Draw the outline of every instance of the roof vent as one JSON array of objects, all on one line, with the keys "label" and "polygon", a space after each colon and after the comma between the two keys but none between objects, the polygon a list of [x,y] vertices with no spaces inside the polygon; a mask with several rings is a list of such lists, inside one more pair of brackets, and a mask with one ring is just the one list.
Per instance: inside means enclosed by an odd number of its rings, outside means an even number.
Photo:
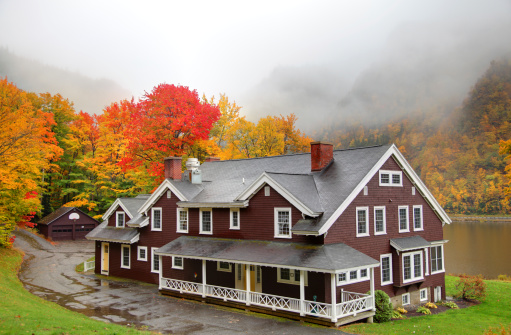
[{"label": "roof vent", "polygon": [[188,158],[186,162],[186,169],[192,171],[197,170],[200,164],[198,159],[196,158]]}]

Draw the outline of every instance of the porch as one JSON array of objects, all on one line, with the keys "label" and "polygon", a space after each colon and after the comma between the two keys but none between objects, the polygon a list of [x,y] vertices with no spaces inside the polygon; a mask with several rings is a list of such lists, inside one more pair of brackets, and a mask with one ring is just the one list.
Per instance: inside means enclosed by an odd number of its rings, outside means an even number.
[{"label": "porch", "polygon": [[[285,313],[273,313],[282,316],[298,319],[329,325],[333,324],[338,325],[374,316],[373,303],[373,296],[354,292],[342,291],[340,297],[341,302],[332,304],[305,300],[237,289],[217,286],[161,277],[159,288],[161,293],[179,296],[186,296],[193,299],[204,301],[266,313],[270,311],[276,312],[280,311]],[[313,319],[320,319],[325,322],[319,322]]]}]

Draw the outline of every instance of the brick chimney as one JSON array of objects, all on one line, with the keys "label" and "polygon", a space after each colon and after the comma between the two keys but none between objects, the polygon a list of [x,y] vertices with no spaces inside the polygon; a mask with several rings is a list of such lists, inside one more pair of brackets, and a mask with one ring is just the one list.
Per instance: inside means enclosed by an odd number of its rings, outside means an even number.
[{"label": "brick chimney", "polygon": [[317,141],[318,142],[311,142],[311,172],[320,171],[326,166],[333,160],[333,144],[330,143]]},{"label": "brick chimney", "polygon": [[221,161],[220,160],[220,158],[218,157],[214,157],[208,156],[207,158],[206,156],[205,162]]},{"label": "brick chimney", "polygon": [[165,171],[164,175],[166,179],[168,178],[170,179],[179,180],[181,179],[182,163],[182,158],[180,157],[166,157],[164,160],[164,171]]}]

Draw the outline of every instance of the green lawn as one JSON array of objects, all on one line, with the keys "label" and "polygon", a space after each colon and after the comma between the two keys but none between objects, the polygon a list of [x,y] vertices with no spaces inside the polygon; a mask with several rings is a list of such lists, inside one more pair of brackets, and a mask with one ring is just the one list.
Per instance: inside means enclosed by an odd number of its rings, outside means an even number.
[{"label": "green lawn", "polygon": [[152,334],[148,332],[144,332],[134,329],[117,325],[105,323],[91,319],[82,314],[73,312],[53,303],[40,298],[26,291],[17,277],[17,273],[22,260],[22,256],[19,251],[0,248],[0,334]]},{"label": "green lawn", "polygon": [[[461,334],[465,335],[474,334],[482,334],[491,327],[496,328],[502,325],[508,330],[511,324],[511,282],[507,282],[492,280],[485,280],[487,287],[487,296],[486,301],[478,305],[467,308],[456,310],[451,310],[435,315],[430,315],[400,320],[379,324],[357,324],[343,327],[342,330],[350,333],[367,334],[408,334],[412,333],[419,334],[425,333],[438,334]],[[446,276],[446,283],[447,295],[452,295],[454,292],[454,284],[457,278],[452,276]]]}]

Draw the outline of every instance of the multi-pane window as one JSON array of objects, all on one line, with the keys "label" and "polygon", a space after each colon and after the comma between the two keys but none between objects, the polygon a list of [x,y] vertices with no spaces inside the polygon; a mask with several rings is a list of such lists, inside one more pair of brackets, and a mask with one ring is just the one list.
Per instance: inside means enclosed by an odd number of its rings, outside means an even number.
[{"label": "multi-pane window", "polygon": [[178,208],[177,211],[177,232],[184,233],[188,233],[188,210],[185,208]]},{"label": "multi-pane window", "polygon": [[360,277],[363,278],[367,278],[368,276],[368,270],[366,269],[361,269],[360,272]]},{"label": "multi-pane window", "polygon": [[122,255],[121,264],[121,268],[124,268],[129,269],[130,267],[130,246],[128,245],[122,245],[121,248],[121,257]]},{"label": "multi-pane window", "polygon": [[402,186],[402,172],[400,171],[390,171],[380,170],[379,173],[380,180],[379,181],[379,185],[382,186]]},{"label": "multi-pane window", "polygon": [[219,261],[217,263],[217,271],[231,272],[232,271],[231,264],[229,262],[225,262]]},{"label": "multi-pane window", "polygon": [[183,269],[183,259],[184,258],[180,257],[173,256],[172,259],[172,268],[175,269]]},{"label": "multi-pane window", "polygon": [[200,214],[200,233],[203,234],[212,234],[213,230],[212,229],[212,210],[210,209],[201,209]]},{"label": "multi-pane window", "polygon": [[406,293],[402,295],[402,303],[403,307],[405,305],[409,305],[410,303],[410,293]]},{"label": "multi-pane window", "polygon": [[[278,282],[294,284],[300,284],[300,270],[285,268],[279,268],[278,271],[278,275],[277,280]],[[307,272],[304,272],[305,281],[305,285],[307,285]]]},{"label": "multi-pane window", "polygon": [[151,272],[158,273],[159,273],[160,269],[160,267],[159,256],[155,254],[155,253],[158,248],[151,248]]},{"label": "multi-pane window", "polygon": [[350,278],[351,282],[353,280],[357,280],[358,278],[357,273],[358,275],[358,271],[354,270],[356,271],[350,271]]},{"label": "multi-pane window", "polygon": [[374,223],[375,235],[385,234],[386,232],[386,224],[385,211],[385,207],[375,207],[374,210]]},{"label": "multi-pane window", "polygon": [[364,236],[369,236],[368,221],[368,207],[357,207],[356,209],[357,231],[356,235],[357,237]]},{"label": "multi-pane window", "polygon": [[123,212],[116,212],[116,227],[124,227],[125,223],[125,213]]},{"label": "multi-pane window", "polygon": [[147,261],[147,247],[143,246],[139,246],[138,249],[138,253],[137,260],[142,261]]},{"label": "multi-pane window", "polygon": [[443,247],[444,246],[440,245],[439,246],[435,246],[430,248],[431,250],[431,273],[435,273],[444,271],[443,254]]},{"label": "multi-pane window", "polygon": [[408,212],[408,206],[400,206],[398,207],[399,221],[399,232],[409,232]]},{"label": "multi-pane window", "polygon": [[428,300],[427,293],[427,288],[425,288],[420,290],[420,301],[426,301]]},{"label": "multi-pane window", "polygon": [[423,278],[422,271],[422,253],[420,250],[419,252],[415,252],[403,254],[403,281],[406,282],[421,279]]},{"label": "multi-pane window", "polygon": [[291,238],[291,209],[287,208],[275,208],[275,237],[282,238]]},{"label": "multi-pane window", "polygon": [[156,231],[161,231],[162,229],[162,209],[160,208],[152,208],[152,220],[151,230]]},{"label": "multi-pane window", "polygon": [[423,223],[422,206],[420,205],[416,205],[418,206],[413,206],[413,216],[414,226],[414,230],[423,230]]},{"label": "multi-pane window", "polygon": [[347,279],[346,274],[347,273],[342,272],[344,273],[339,273],[338,276],[338,283],[341,283],[346,282]]},{"label": "multi-pane window", "polygon": [[363,269],[347,271],[343,272],[337,274],[337,285],[340,286],[368,280],[369,278],[368,271],[370,271],[366,268],[363,268]]},{"label": "multi-pane window", "polygon": [[240,212],[238,208],[232,208],[230,212],[230,229],[240,229]]},{"label": "multi-pane window", "polygon": [[386,255],[381,255],[380,260],[381,280],[381,284],[384,285],[389,284],[393,282],[392,277],[392,255],[390,254],[384,254]]}]

